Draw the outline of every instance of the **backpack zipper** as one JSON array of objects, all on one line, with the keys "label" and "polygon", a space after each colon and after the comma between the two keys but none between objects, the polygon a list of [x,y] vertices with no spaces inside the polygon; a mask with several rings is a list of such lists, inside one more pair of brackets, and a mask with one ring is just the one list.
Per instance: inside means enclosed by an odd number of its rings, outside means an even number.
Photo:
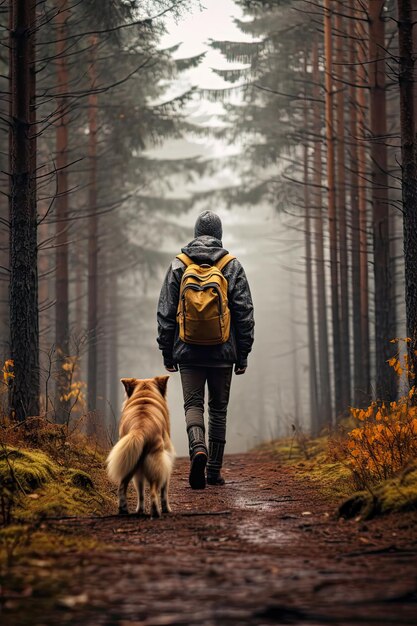
[{"label": "backpack zipper", "polygon": [[187,274],[186,278],[190,277],[195,278],[199,280],[206,280],[216,274],[213,272],[207,276],[203,276],[203,277],[196,274],[190,274],[192,273]]}]

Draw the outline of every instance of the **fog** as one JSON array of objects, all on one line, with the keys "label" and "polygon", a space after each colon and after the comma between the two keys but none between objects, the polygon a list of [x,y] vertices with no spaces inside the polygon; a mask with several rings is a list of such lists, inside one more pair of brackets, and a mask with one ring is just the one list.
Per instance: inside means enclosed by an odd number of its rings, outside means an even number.
[{"label": "fog", "polygon": [[[308,384],[295,388],[294,380],[307,371],[306,334],[302,234],[294,228],[294,220],[277,212],[273,202],[258,204],[254,207],[231,205],[211,199],[198,201],[192,209],[171,219],[179,236],[164,236],[163,251],[174,258],[193,236],[194,223],[199,213],[207,208],[215,211],[223,221],[223,246],[240,259],[248,277],[255,308],[255,340],[246,375],[233,377],[228,417],[227,452],[244,451],[275,437],[290,434],[293,423],[308,423],[307,412]],[[208,48],[207,41],[213,37],[231,39],[238,34],[243,40],[232,19],[241,16],[241,10],[232,2],[207,2],[203,12],[196,10],[182,21],[167,21],[167,34],[162,43],[167,46],[182,42],[177,57],[190,56],[204,51],[208,54],[199,67],[187,72],[188,85],[184,85],[183,75],[179,86],[171,86],[171,92],[192,85],[202,88],[222,88],[227,84],[212,72],[212,67],[225,67],[226,63],[219,53]],[[244,183],[226,161],[228,156],[240,154],[239,144],[228,145],[212,137],[202,138],[191,134],[187,139],[166,141],[163,145],[148,151],[147,155],[156,160],[161,159],[195,158],[201,161],[218,160],[214,176],[194,177],[191,182],[175,176],[171,186],[173,190],[166,198],[187,199],[193,194],[219,190]],[[135,346],[124,347],[121,358],[121,376],[147,377],[165,373],[156,341],[156,310],[159,293],[166,267],[148,280],[143,297],[146,326],[140,337],[140,350]],[[187,443],[180,377],[179,372],[170,375],[169,394],[173,441],[178,454],[187,455]],[[191,123],[208,127],[227,123],[227,114],[222,105],[199,95],[186,107]],[[238,94],[231,96],[236,100],[240,99]]]},{"label": "fog", "polygon": [[[306,371],[305,306],[300,290],[301,280],[295,270],[298,263],[302,262],[296,243],[297,236],[269,206],[249,210],[233,207],[229,209],[219,208],[217,212],[223,222],[223,246],[238,257],[245,269],[251,289],[255,312],[255,341],[253,350],[249,357],[249,365],[245,375],[233,377],[228,419],[227,448],[230,453],[246,450],[276,436],[290,434],[293,422],[301,419],[307,410],[304,405],[307,392],[307,382],[295,398],[293,366],[300,372]],[[149,281],[146,296],[146,330],[140,335],[140,348],[133,346],[125,349],[122,355],[121,376],[148,377],[164,373],[161,354],[156,343],[156,312],[158,296],[164,273],[161,271]],[[187,454],[187,442],[179,372],[170,375],[168,396],[171,415],[173,440],[178,454]],[[174,241],[170,238],[164,249],[174,257],[187,242],[185,238]],[[179,223],[191,230],[201,207],[178,218]],[[296,406],[298,396],[298,416]]]}]

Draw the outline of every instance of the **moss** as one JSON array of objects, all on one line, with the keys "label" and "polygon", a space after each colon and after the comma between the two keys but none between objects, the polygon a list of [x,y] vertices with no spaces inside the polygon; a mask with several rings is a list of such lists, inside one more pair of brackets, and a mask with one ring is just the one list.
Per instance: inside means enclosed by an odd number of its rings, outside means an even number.
[{"label": "moss", "polygon": [[2,564],[10,566],[18,561],[20,565],[31,564],[38,559],[42,559],[42,564],[47,565],[45,560],[56,556],[61,557],[65,552],[94,550],[99,547],[105,550],[105,546],[85,532],[80,534],[79,529],[44,530],[34,527],[29,524],[14,524],[0,529],[0,579],[1,581]]},{"label": "moss", "polygon": [[93,478],[83,470],[63,467],[54,462],[46,453],[35,450],[9,448],[4,449],[0,458],[0,483],[3,487],[5,495],[12,500],[12,507],[11,518],[19,522],[32,521],[48,517],[86,515],[100,513],[110,502],[109,496],[94,488]]},{"label": "moss", "polygon": [[343,502],[339,509],[339,514],[341,517],[350,518],[359,516],[364,519],[368,519],[377,515],[381,515],[393,512],[403,512],[411,510],[417,510],[417,460],[406,468],[396,477],[385,481],[373,489],[372,493],[365,491],[357,492]]},{"label": "moss", "polygon": [[260,446],[259,450],[264,450],[271,451],[277,455],[282,463],[292,465],[296,463],[302,463],[306,461],[310,461],[322,453],[327,451],[327,437],[312,439],[302,436],[297,438],[280,439]]},{"label": "moss", "polygon": [[6,447],[0,451],[0,482],[4,485],[11,486],[13,483],[21,491],[28,493],[32,492],[55,477],[59,471],[59,467],[45,454],[39,451],[27,450]]},{"label": "moss", "polygon": [[303,479],[307,477],[315,483],[320,491],[333,499],[346,498],[353,488],[352,475],[349,469],[339,462],[330,460],[328,453],[328,440],[326,436],[314,439],[304,437],[300,440],[294,439],[278,440],[265,445],[260,448],[271,452],[277,456],[281,464],[293,467],[296,471],[296,475]]},{"label": "moss", "polygon": [[94,483],[90,476],[85,472],[81,470],[75,469],[69,469],[68,472],[67,482],[72,485],[79,488],[84,489],[90,489],[94,488]]}]

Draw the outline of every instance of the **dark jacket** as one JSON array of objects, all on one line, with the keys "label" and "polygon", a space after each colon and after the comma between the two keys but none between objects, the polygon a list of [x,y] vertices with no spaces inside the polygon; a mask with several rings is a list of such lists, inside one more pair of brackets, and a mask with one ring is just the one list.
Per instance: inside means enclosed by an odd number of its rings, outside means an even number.
[{"label": "dark jacket", "polygon": [[[254,338],[254,324],[253,305],[249,285],[243,268],[237,259],[230,261],[223,270],[223,274],[228,282],[228,298],[231,315],[231,331],[229,340],[223,344],[210,346],[202,346],[187,344],[180,340],[176,318],[179,296],[180,285],[185,266],[179,259],[174,259],[167,273],[161,290],[157,312],[158,330],[158,343],[163,355],[165,365],[170,366],[180,363],[212,364],[225,363],[236,363],[238,367],[243,368],[247,366],[247,356],[251,350]],[[203,235],[190,242],[182,251],[199,264],[213,264],[229,252],[222,247],[221,241],[207,235]]]}]

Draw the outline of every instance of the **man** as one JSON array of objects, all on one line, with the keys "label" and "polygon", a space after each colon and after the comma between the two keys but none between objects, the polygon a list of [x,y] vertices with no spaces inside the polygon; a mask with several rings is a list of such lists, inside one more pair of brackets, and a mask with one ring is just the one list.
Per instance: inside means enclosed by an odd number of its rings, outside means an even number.
[{"label": "man", "polygon": [[[157,312],[158,328],[158,343],[163,355],[165,368],[170,372],[180,371],[184,400],[184,405],[191,463],[189,481],[192,488],[201,490],[206,484],[205,470],[207,464],[207,483],[211,485],[224,485],[221,473],[226,436],[226,419],[233,367],[237,375],[245,374],[247,366],[247,358],[252,347],[254,336],[254,326],[253,305],[249,285],[244,271],[239,261],[230,255],[226,260],[228,253],[222,246],[222,224],[220,218],[212,211],[205,211],[199,215],[195,225],[194,239],[182,250],[181,258],[174,259],[166,275],[161,291]],[[181,341],[177,316],[182,280],[188,261],[204,267],[219,265],[221,280],[227,279],[227,304],[230,311],[230,334],[227,340],[217,345],[197,345]],[[204,409],[204,397],[206,382],[208,387],[209,426],[208,431],[209,446],[207,451],[205,436]]]}]

